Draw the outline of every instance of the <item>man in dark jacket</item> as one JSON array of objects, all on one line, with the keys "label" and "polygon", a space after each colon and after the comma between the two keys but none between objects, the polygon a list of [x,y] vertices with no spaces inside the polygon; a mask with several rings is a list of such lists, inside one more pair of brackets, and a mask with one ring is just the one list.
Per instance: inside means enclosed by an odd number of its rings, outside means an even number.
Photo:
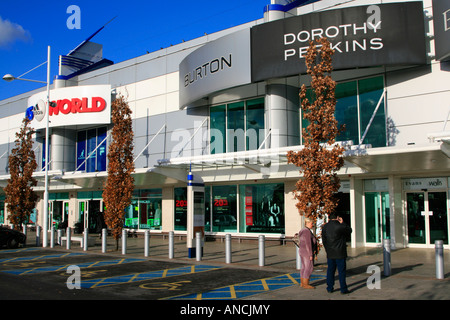
[{"label": "man in dark jacket", "polygon": [[351,234],[352,230],[348,225],[343,222],[342,218],[333,213],[329,214],[329,222],[322,227],[322,234],[323,244],[327,254],[327,262],[328,266],[327,275],[327,291],[332,293],[334,288],[335,276],[336,267],[338,269],[340,286],[340,290],[342,294],[349,293],[346,282],[346,260],[347,256],[346,241],[347,237]]}]

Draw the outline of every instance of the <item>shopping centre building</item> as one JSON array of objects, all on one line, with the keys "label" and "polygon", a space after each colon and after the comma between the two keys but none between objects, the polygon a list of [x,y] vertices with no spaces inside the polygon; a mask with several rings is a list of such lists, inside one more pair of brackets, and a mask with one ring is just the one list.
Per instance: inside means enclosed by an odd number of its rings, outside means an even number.
[{"label": "shopping centre building", "polygon": [[[106,179],[108,145],[111,141],[111,104],[118,94],[125,96],[132,110],[134,137],[135,188],[132,204],[126,211],[125,227],[139,232],[187,234],[189,229],[201,228],[208,236],[222,236],[229,233],[242,238],[260,235],[275,239],[292,237],[303,226],[292,193],[301,174],[298,168],[287,163],[286,152],[303,148],[302,130],[306,125],[300,106],[299,89],[302,84],[309,85],[304,56],[309,40],[327,36],[334,51],[332,76],[336,83],[336,119],[347,128],[337,139],[345,148],[344,165],[338,173],[341,181],[338,212],[353,229],[349,242],[352,247],[377,246],[387,237],[394,248],[434,246],[434,240],[444,240],[444,246],[449,247],[450,155],[450,61],[450,0],[400,1],[339,0],[298,1],[273,1],[261,10],[261,19],[117,63],[102,57],[102,46],[88,40],[70,54],[59,58],[61,68],[51,85],[50,100],[56,103],[49,110],[49,225],[87,226],[94,232],[103,211],[102,189]],[[34,147],[39,168],[34,175],[39,181],[36,191],[40,197],[31,220],[43,226],[45,161],[45,117],[36,107],[46,99],[46,87],[0,101],[0,185],[4,188],[9,177],[8,162],[17,132],[25,115],[32,119],[31,126],[37,130]],[[0,223],[9,223],[2,189]]]}]

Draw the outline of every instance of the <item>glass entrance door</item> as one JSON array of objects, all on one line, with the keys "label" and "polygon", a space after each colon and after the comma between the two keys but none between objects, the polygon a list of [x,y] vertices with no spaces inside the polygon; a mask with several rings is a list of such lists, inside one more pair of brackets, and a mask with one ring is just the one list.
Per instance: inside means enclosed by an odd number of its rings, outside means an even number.
[{"label": "glass entrance door", "polygon": [[432,192],[424,191],[422,192],[411,192],[406,195],[407,201],[406,205],[408,224],[408,240],[409,244],[421,244],[427,246],[434,246],[435,240],[443,240],[444,244],[448,244],[448,227],[447,196],[446,192]]},{"label": "glass entrance door", "polygon": [[101,204],[101,200],[89,200],[88,203],[88,217],[89,217],[87,226],[89,230],[87,231],[90,233],[100,233],[102,228],[102,223]]},{"label": "glass entrance door", "polygon": [[89,217],[88,210],[88,201],[82,200],[84,201],[79,201],[79,219],[78,223],[82,225],[83,230],[88,227],[88,221]]},{"label": "glass entrance door", "polygon": [[[50,229],[53,224],[55,230],[59,229],[63,227],[68,224],[69,202],[67,201],[49,201],[49,227]],[[65,222],[65,224],[64,225],[61,223]]]},{"label": "glass entrance door", "polygon": [[390,217],[389,196],[389,192],[366,192],[365,197],[366,241],[372,243],[380,243],[384,239],[390,239]]},{"label": "glass entrance door", "polygon": [[79,223],[83,226],[83,230],[88,227],[88,233],[96,233],[100,232],[103,224],[102,207],[101,208],[102,202],[101,200],[84,200],[79,202]]},{"label": "glass entrance door", "polygon": [[448,222],[447,201],[447,197],[446,192],[428,192],[428,210],[429,228],[430,234],[429,236],[430,240],[430,244],[434,245],[436,240],[443,240],[444,244],[448,244]]}]

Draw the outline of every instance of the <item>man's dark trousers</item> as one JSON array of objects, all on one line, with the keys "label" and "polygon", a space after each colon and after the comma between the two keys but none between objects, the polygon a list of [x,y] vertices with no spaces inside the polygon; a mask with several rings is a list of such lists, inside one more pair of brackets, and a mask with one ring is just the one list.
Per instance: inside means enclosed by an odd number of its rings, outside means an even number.
[{"label": "man's dark trousers", "polygon": [[346,260],[345,258],[343,259],[327,259],[328,268],[327,273],[327,291],[330,292],[334,289],[335,275],[336,267],[338,270],[340,287],[340,291],[343,292],[347,292],[348,290],[346,282]]}]

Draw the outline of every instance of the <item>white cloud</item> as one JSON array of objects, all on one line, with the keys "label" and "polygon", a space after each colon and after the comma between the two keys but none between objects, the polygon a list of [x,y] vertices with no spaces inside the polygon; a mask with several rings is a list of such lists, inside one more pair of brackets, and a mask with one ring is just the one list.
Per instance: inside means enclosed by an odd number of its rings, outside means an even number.
[{"label": "white cloud", "polygon": [[8,46],[17,41],[28,41],[32,39],[30,33],[21,26],[8,20],[4,20],[0,16],[0,48],[8,47]]}]

